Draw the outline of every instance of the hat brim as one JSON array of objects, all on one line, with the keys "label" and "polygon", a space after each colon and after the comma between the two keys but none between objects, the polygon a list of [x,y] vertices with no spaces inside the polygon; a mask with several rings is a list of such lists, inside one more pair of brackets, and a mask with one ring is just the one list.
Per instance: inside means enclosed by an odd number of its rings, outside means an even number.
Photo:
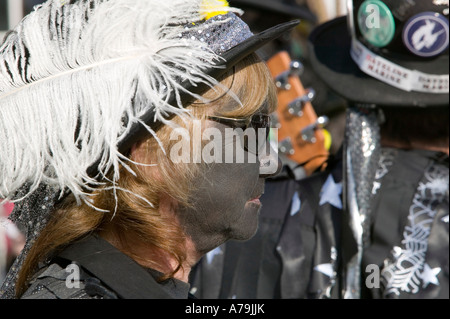
[{"label": "hat brim", "polygon": [[[372,77],[361,71],[350,55],[351,39],[346,17],[340,17],[321,25],[312,32],[309,38],[310,61],[315,72],[330,88],[350,102],[383,106],[402,107],[425,107],[448,106],[449,100],[449,94],[435,94],[415,92],[407,92],[389,85]],[[442,74],[448,71],[448,55],[427,61],[407,59],[396,57],[388,58],[393,62],[411,70],[417,70],[433,74]]]},{"label": "hat brim", "polygon": [[[239,62],[268,43],[289,31],[299,24],[299,20],[292,21],[277,25],[251,37],[222,54],[222,58],[215,67],[204,72],[217,79],[223,75]],[[136,123],[130,130],[126,137],[120,141],[118,148],[122,154],[126,154],[133,144],[149,134],[148,130],[141,123]],[[155,112],[154,108],[149,108],[149,111],[139,119],[156,131],[162,123],[155,122]],[[210,88],[206,85],[201,85],[193,86],[188,81],[185,86],[187,92],[191,92],[197,94],[201,94]],[[181,97],[183,104],[189,104],[193,98],[192,94],[185,93]],[[171,98],[171,104],[175,105],[176,97]]]},{"label": "hat brim", "polygon": [[255,0],[229,0],[230,4],[234,6],[241,7],[245,6],[257,8],[263,10],[271,11],[271,12],[280,14],[313,22],[317,22],[317,18],[308,8],[300,6],[292,6],[281,3],[277,1]]},{"label": "hat brim", "polygon": [[254,52],[258,50],[266,44],[272,41],[291,30],[301,22],[298,20],[294,20],[289,22],[278,25],[266,30],[261,32],[258,34],[251,37],[245,41],[232,48],[223,54],[224,62],[225,69],[229,70],[232,67],[247,56]]}]

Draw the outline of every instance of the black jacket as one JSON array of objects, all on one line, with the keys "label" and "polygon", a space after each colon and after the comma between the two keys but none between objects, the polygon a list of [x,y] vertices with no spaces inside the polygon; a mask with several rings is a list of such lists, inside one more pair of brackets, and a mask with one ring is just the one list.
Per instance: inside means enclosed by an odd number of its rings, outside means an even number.
[{"label": "black jacket", "polygon": [[156,272],[142,267],[99,236],[91,235],[71,245],[41,269],[35,277],[30,287],[22,297],[24,299],[157,299],[188,298],[189,285],[177,280],[171,279],[159,284],[156,279]]},{"label": "black jacket", "polygon": [[[339,156],[329,167],[328,171],[297,181],[288,173],[267,182],[265,194],[261,199],[263,206],[260,217],[260,226],[255,236],[247,242],[228,242],[198,264],[191,280],[197,298],[346,298],[347,280],[352,281],[349,265],[357,253],[357,246],[343,202],[343,162]],[[407,151],[384,149],[374,184],[371,206],[369,241],[363,250],[362,259],[359,265],[361,298],[449,298],[449,240],[448,217],[449,212],[448,157],[440,153],[427,151]]]}]

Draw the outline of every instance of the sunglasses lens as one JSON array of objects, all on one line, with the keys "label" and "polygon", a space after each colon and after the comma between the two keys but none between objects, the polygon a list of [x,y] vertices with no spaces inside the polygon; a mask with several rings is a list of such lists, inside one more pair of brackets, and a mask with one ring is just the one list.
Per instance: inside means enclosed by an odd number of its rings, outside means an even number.
[{"label": "sunglasses lens", "polygon": [[208,119],[226,125],[236,128],[240,128],[242,134],[240,138],[243,149],[248,152],[253,154],[258,155],[262,153],[266,150],[267,146],[267,142],[270,134],[271,119],[269,115],[261,114],[254,114],[250,119],[250,121],[245,121],[245,123],[240,122],[240,124],[236,122],[236,119],[230,118],[210,116],[209,115]]},{"label": "sunglasses lens", "polygon": [[248,152],[258,155],[264,151],[266,147],[270,131],[270,116],[262,114],[256,114],[251,118],[250,127],[249,125],[250,130],[247,130],[247,134],[244,135],[244,149]]},{"label": "sunglasses lens", "polygon": [[251,120],[251,128],[252,126],[255,130],[264,129],[265,129],[266,135],[266,139],[268,138],[270,130],[270,123],[271,123],[269,115],[259,114],[257,114],[253,116]]}]

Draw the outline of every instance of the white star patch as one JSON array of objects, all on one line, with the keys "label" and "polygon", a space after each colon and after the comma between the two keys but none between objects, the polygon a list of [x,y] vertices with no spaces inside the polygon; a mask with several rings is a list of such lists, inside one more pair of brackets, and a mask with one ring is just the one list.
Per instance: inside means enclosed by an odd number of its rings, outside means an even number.
[{"label": "white star patch", "polygon": [[429,265],[425,263],[424,268],[424,269],[420,277],[422,278],[423,282],[423,288],[425,288],[427,287],[429,283],[431,283],[435,285],[439,285],[439,282],[437,278],[437,275],[440,273],[441,269],[442,268],[438,267],[431,269]]},{"label": "white star patch", "polygon": [[293,197],[291,201],[291,210],[290,215],[292,216],[296,215],[299,211],[301,206],[301,201],[299,197],[298,192],[296,192]]},{"label": "white star patch", "polygon": [[333,275],[334,271],[331,263],[326,263],[328,264],[321,264],[314,267],[314,270],[322,273],[327,276],[331,278]]},{"label": "white star patch", "polygon": [[222,254],[223,252],[220,246],[211,251],[206,254],[207,263],[210,264],[211,264],[214,258],[218,255]]},{"label": "white star patch", "polygon": [[335,183],[333,176],[330,174],[322,188],[320,196],[321,196],[319,205],[321,206],[327,203],[339,209],[342,209],[342,203],[341,196],[340,196],[342,192],[342,183]]}]

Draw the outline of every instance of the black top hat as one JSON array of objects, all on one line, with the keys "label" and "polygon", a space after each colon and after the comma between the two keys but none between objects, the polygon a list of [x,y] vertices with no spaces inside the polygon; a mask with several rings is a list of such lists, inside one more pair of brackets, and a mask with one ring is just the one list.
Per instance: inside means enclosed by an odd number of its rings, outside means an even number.
[{"label": "black top hat", "polygon": [[311,62],[317,74],[336,92],[351,102],[365,104],[373,104],[381,106],[420,107],[449,106],[448,81],[449,62],[448,57],[448,40],[449,36],[448,19],[448,7],[432,0],[424,0],[412,7],[408,1],[354,0],[348,17],[341,17],[328,22],[315,29],[310,37]]},{"label": "black top hat", "polygon": [[310,21],[314,23],[317,19],[315,15],[309,10],[307,6],[298,5],[295,0],[229,0],[230,5],[240,7],[251,7],[276,13]]}]

